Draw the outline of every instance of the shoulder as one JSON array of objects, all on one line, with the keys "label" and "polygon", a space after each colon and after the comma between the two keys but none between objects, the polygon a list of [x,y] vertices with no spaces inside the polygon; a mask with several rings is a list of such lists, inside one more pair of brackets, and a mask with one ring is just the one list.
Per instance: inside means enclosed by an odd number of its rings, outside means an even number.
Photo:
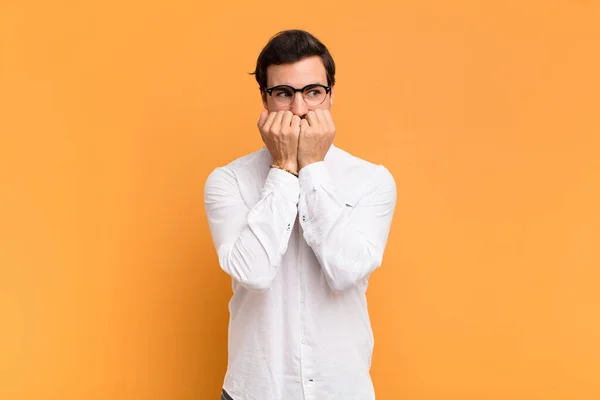
[{"label": "shoulder", "polygon": [[224,165],[214,168],[209,174],[206,180],[205,189],[210,188],[224,184],[236,184],[241,181],[248,183],[255,181],[265,180],[270,164],[270,155],[265,147],[237,158]]},{"label": "shoulder", "polygon": [[385,185],[395,187],[395,180],[391,172],[383,165],[370,160],[366,160],[338,147],[332,147],[330,158],[332,168],[336,170],[339,179],[344,181],[353,182],[357,184],[372,186],[377,185]]},{"label": "shoulder", "polygon": [[253,169],[268,162],[270,159],[270,155],[266,147],[262,147],[262,148],[253,152],[240,157],[229,163],[224,167],[235,171],[246,170],[249,168]]}]

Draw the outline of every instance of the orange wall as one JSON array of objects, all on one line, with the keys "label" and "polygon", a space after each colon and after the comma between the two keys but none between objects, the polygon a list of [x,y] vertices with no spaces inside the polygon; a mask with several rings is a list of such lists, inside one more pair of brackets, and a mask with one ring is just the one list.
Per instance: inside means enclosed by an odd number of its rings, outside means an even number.
[{"label": "orange wall", "polygon": [[262,106],[251,71],[260,48],[278,30],[295,26],[311,30],[329,46],[339,66],[334,112],[338,147],[386,165],[398,181],[398,205],[384,264],[372,277],[369,294],[376,344],[372,371],[379,400],[600,399],[600,232],[599,1],[512,1],[508,2],[382,1],[359,5],[332,1],[318,4],[286,2],[118,1],[0,1],[0,10],[0,399],[39,400],[184,400],[217,398],[226,365],[229,280],[219,269],[204,214],[201,192],[210,170],[262,145],[255,124]]}]

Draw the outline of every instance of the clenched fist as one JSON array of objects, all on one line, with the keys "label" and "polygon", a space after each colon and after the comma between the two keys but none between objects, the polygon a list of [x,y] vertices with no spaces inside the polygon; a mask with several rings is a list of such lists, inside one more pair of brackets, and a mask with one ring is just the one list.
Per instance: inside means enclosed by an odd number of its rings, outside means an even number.
[{"label": "clenched fist", "polygon": [[299,169],[316,162],[323,161],[335,137],[335,127],[329,110],[316,109],[318,110],[308,112],[305,119],[301,120],[300,125],[300,131],[298,149],[298,165]]},{"label": "clenched fist", "polygon": [[262,139],[271,155],[275,164],[283,168],[298,172],[298,146],[300,131],[300,125],[301,119],[290,111],[281,111],[268,113],[265,109],[261,114],[258,123],[258,127],[260,131]]}]

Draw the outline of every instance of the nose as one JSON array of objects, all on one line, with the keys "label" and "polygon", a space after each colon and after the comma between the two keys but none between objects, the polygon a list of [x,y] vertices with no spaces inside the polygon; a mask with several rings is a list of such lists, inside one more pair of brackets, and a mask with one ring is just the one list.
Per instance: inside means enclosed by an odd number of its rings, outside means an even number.
[{"label": "nose", "polygon": [[295,115],[302,117],[308,112],[308,107],[302,93],[296,93],[293,101],[290,107],[290,111]]}]

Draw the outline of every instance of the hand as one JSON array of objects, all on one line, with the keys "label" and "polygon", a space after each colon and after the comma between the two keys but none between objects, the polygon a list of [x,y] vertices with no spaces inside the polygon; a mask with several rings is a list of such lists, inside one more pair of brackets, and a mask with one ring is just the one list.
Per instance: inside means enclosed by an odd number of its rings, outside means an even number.
[{"label": "hand", "polygon": [[296,172],[298,171],[298,142],[300,131],[300,117],[293,115],[291,111],[284,111],[272,112],[268,115],[265,109],[261,114],[258,123],[258,127],[260,131],[262,139],[271,155],[275,165]]},{"label": "hand", "polygon": [[298,167],[301,169],[306,166],[315,162],[323,161],[332,143],[335,136],[335,127],[329,110],[324,110],[318,109],[315,111],[309,111],[304,119],[300,122],[300,133],[298,149]]}]

